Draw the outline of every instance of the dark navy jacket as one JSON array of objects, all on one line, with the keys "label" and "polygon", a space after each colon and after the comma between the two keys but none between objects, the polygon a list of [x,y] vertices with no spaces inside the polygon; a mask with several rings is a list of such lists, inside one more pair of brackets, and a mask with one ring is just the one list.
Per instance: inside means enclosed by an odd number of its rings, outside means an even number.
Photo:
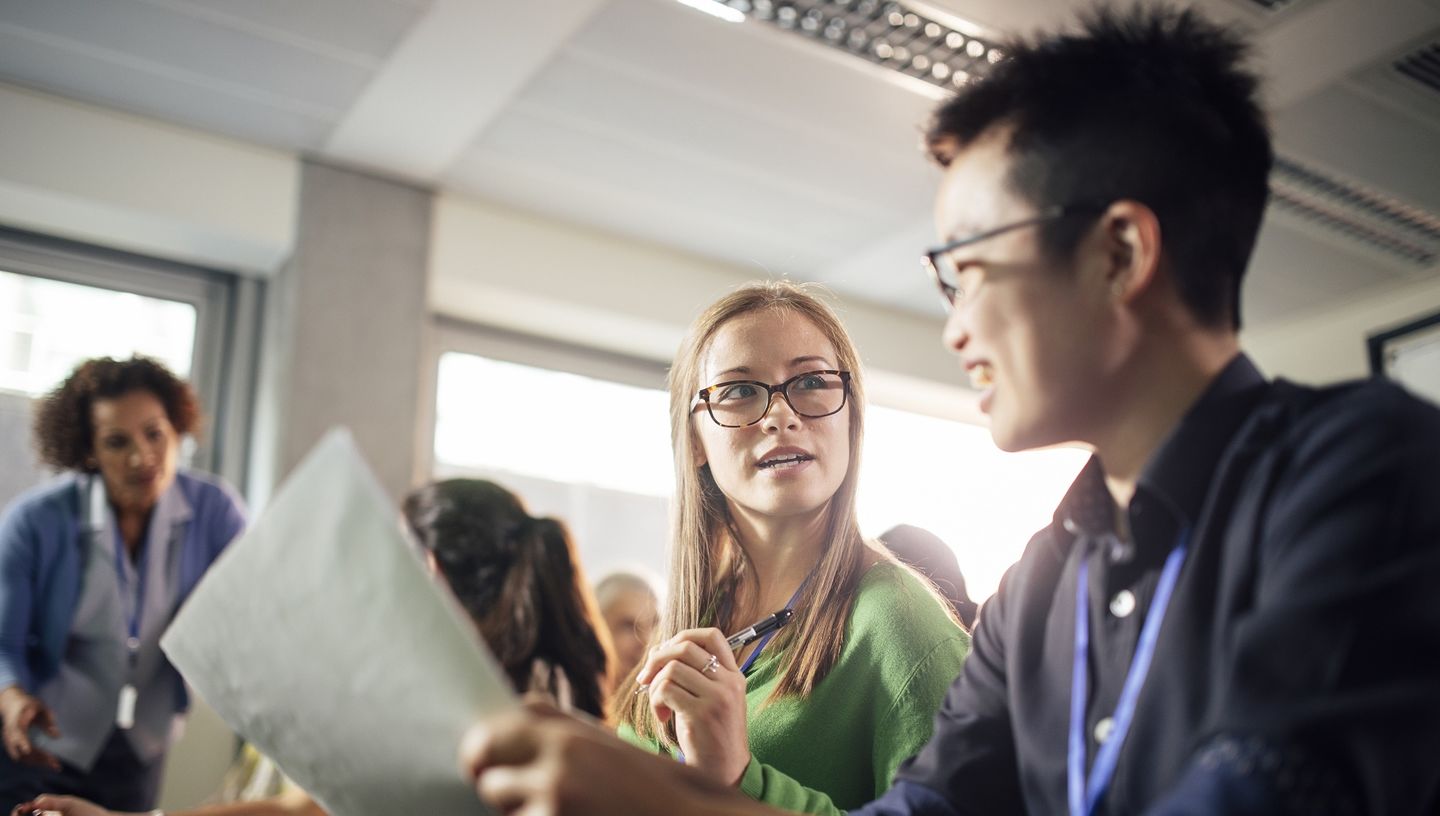
[{"label": "dark navy jacket", "polygon": [[1189,547],[1114,779],[1097,812],[1107,814],[1440,814],[1440,411],[1387,382],[1373,381],[1316,389],[1265,380],[1242,354],[1220,375],[1147,463],[1128,513],[1131,537],[1116,536],[1113,507],[1097,459],[1086,466],[1047,527],[1036,536],[981,613],[972,653],[943,704],[930,744],[899,770],[896,787],[861,814],[1066,814],[1066,767],[1078,565],[1089,558],[1090,669],[1084,734],[1092,763],[1128,667],[1165,558],[1187,528]]}]

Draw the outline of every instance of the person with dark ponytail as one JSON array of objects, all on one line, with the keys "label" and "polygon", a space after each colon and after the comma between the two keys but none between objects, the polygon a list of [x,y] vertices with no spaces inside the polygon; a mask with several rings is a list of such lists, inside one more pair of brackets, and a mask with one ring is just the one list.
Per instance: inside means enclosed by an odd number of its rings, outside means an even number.
[{"label": "person with dark ponytail", "polygon": [[[432,571],[442,578],[473,621],[517,693],[541,692],[553,698],[561,708],[605,719],[611,649],[608,635],[566,528],[556,519],[531,517],[515,494],[493,482],[476,479],[452,479],[432,483],[410,493],[401,504],[405,521]],[[191,810],[168,812],[168,816],[325,816],[325,812],[310,796],[293,787],[265,800],[203,806]],[[18,806],[12,813],[22,814],[34,809],[67,816],[144,816],[148,814],[110,811],[81,798],[46,794]]]},{"label": "person with dark ponytail", "polygon": [[562,704],[601,719],[605,718],[606,674],[610,649],[598,608],[582,572],[575,549],[564,526],[557,519],[531,517],[514,494],[493,482],[475,479],[454,479],[433,483],[410,494],[402,504],[406,521],[434,570],[445,578],[518,692],[539,691],[552,695]]}]

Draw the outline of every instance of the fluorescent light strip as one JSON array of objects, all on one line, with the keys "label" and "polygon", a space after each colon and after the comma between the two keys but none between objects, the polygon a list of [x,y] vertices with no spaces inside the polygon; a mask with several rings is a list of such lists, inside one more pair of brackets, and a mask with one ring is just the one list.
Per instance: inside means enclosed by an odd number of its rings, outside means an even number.
[{"label": "fluorescent light strip", "polygon": [[989,39],[972,35],[973,25],[962,31],[905,2],[878,0],[728,0],[728,7],[753,20],[940,88],[954,89],[988,73],[990,66],[1004,57]]}]

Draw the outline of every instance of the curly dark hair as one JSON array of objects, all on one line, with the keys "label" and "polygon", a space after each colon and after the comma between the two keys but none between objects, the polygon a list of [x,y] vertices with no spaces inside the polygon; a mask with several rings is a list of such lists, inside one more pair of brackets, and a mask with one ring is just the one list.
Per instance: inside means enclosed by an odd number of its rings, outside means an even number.
[{"label": "curly dark hair", "polygon": [[107,357],[90,359],[83,362],[56,388],[39,401],[34,422],[34,435],[36,447],[42,461],[56,468],[94,472],[92,461],[94,433],[92,407],[95,401],[122,396],[135,391],[149,391],[162,403],[171,424],[179,435],[196,434],[200,424],[200,403],[193,388],[158,361],[147,356],[135,355],[126,361]]}]

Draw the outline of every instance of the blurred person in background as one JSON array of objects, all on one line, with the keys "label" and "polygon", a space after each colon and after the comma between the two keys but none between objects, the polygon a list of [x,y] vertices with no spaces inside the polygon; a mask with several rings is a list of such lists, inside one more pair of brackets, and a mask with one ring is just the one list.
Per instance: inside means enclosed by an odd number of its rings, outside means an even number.
[{"label": "blurred person in background", "polygon": [[911,566],[931,581],[950,604],[963,625],[973,632],[979,607],[970,597],[954,551],[936,535],[924,529],[903,523],[880,534],[879,539],[900,561]]},{"label": "blurred person in background", "polygon": [[14,500],[0,520],[0,721],[5,751],[0,757],[0,803],[6,809],[45,790],[79,794],[120,809],[146,810],[155,804],[166,751],[189,700],[181,678],[159,649],[158,641],[177,609],[219,554],[245,527],[245,511],[233,489],[215,479],[179,467],[181,438],[198,431],[202,410],[193,388],[155,360],[138,356],[125,360],[99,358],[85,361],[38,405],[34,437],[42,460],[67,474]]},{"label": "blurred person in background", "polygon": [[619,571],[607,575],[596,584],[595,593],[600,612],[608,628],[615,653],[615,662],[611,674],[617,683],[634,672],[644,658],[659,617],[659,599],[652,583],[644,576],[635,572]]}]

